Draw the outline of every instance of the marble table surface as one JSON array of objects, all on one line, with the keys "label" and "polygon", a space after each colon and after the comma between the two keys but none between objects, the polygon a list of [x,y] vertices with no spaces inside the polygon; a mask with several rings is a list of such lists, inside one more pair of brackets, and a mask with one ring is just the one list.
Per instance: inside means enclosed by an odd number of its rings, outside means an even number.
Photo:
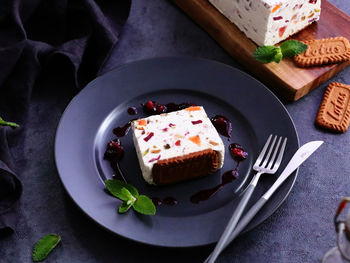
[{"label": "marble table surface", "polygon": [[[151,247],[126,240],[104,230],[88,218],[72,201],[64,190],[57,173],[53,156],[55,131],[62,112],[75,93],[71,87],[61,87],[60,80],[64,77],[58,73],[41,79],[37,84],[43,86],[34,93],[28,115],[28,122],[22,139],[11,144],[18,165],[22,170],[21,174],[24,190],[19,206],[20,216],[16,232],[0,241],[0,262],[13,263],[31,262],[31,252],[33,244],[41,237],[48,233],[56,232],[62,235],[62,243],[49,257],[46,262],[70,262],[74,263],[113,262],[202,262],[213,247],[205,247],[186,249],[171,249]],[[350,194],[350,161],[350,132],[340,135],[328,133],[315,128],[314,119],[327,84],[323,85],[295,103],[284,103],[296,125],[301,144],[313,140],[325,140],[325,145],[301,166],[298,179],[290,195],[280,208],[267,220],[255,229],[243,235],[230,245],[216,262],[251,262],[268,263],[320,262],[325,252],[335,245],[335,233],[332,221],[336,207],[342,197]],[[243,68],[232,58],[206,33],[169,1],[159,0],[134,0],[130,16],[118,45],[105,65],[102,73],[122,64],[141,59],[162,56],[184,56],[201,57],[216,60],[239,68]],[[331,80],[350,84],[350,67],[336,76]],[[345,0],[330,0],[350,16],[350,5]],[[49,89],[45,89],[45,85],[55,82]]]}]

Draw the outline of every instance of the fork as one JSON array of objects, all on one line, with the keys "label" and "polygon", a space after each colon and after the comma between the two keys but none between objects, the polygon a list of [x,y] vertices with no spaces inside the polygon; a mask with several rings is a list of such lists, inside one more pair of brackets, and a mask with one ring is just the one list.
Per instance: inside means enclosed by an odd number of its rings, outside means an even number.
[{"label": "fork", "polygon": [[224,248],[227,241],[230,235],[236,226],[259,180],[261,175],[266,173],[269,174],[274,174],[280,166],[283,156],[287,140],[287,138],[284,138],[281,148],[280,145],[283,137],[279,137],[276,147],[275,145],[278,136],[274,136],[271,134],[268,138],[260,154],[253,167],[253,169],[257,172],[246,189],[245,188],[244,194],[240,202],[234,212],[224,231],[219,240],[214,250],[205,261],[204,263],[214,263],[217,258]]}]

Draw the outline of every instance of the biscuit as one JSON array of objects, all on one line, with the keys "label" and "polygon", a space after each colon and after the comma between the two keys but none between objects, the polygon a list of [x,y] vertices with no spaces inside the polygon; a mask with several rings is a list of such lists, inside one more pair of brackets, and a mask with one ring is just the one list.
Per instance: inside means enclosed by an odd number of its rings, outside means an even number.
[{"label": "biscuit", "polygon": [[169,184],[177,182],[191,179],[213,173],[218,169],[219,165],[219,156],[217,152],[211,149],[208,149],[197,152],[188,154],[183,156],[160,160],[153,166],[152,171],[153,179],[155,184],[160,185]]},{"label": "biscuit", "polygon": [[349,126],[350,122],[350,85],[346,85],[338,82],[330,83],[324,95],[318,114],[316,118],[316,124],[321,127],[337,132],[342,133],[346,132]]},{"label": "biscuit", "polygon": [[338,63],[350,60],[350,44],[347,38],[341,37],[334,38],[330,38],[317,40],[303,41],[303,43],[309,45],[306,51],[294,57],[294,61],[298,66],[302,67],[306,67],[319,66],[321,65]]}]

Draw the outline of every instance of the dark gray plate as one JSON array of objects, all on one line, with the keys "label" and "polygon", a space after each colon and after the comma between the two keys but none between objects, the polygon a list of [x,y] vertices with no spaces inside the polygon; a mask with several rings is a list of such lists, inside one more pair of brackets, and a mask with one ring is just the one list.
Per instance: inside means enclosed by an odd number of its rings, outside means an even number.
[{"label": "dark gray plate", "polygon": [[[288,142],[282,169],[299,146],[297,133],[289,114],[279,100],[262,84],[248,75],[232,67],[216,62],[202,59],[170,57],[145,60],[124,65],[94,80],[73,99],[62,116],[56,135],[55,152],[56,163],[63,184],[69,194],[76,203],[88,216],[107,229],[122,236],[136,241],[158,246],[183,247],[206,245],[217,241],[234,209],[244,188],[253,174],[251,166],[270,133],[287,136]],[[234,167],[232,159],[226,154],[224,168],[215,174],[199,179],[168,186],[159,187],[151,186],[144,182],[140,170],[130,134],[121,140],[127,152],[121,163],[129,182],[136,186],[141,193],[151,196],[163,197],[172,196],[178,200],[177,206],[159,206],[155,216],[141,216],[132,211],[122,215],[116,213],[120,201],[111,197],[104,192],[103,180],[112,176],[112,171],[108,163],[102,159],[107,142],[114,137],[112,133],[113,128],[123,124],[136,116],[129,116],[126,109],[131,106],[137,106],[150,99],[164,103],[171,102],[191,102],[204,106],[209,116],[220,114],[229,118],[233,124],[232,142],[241,143],[249,154],[249,158],[239,166],[240,178],[227,185],[211,199],[197,205],[190,202],[189,197],[200,190],[212,187],[220,183],[222,173]],[[246,230],[252,229],[272,214],[288,195],[296,179],[295,172],[280,188],[249,225]],[[250,204],[256,201],[269,187],[280,173],[276,175],[265,175],[259,184],[251,200]],[[222,138],[226,145],[230,143],[227,139]]]}]

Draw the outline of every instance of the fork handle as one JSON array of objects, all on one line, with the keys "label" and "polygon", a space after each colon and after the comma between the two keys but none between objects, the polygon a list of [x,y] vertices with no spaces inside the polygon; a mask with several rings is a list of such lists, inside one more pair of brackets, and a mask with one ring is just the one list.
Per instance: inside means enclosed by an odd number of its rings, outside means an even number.
[{"label": "fork handle", "polygon": [[[242,217],[235,229],[230,234],[228,239],[224,245],[222,249],[222,251],[235,239],[250,222],[254,217],[260,210],[263,207],[267,200],[265,198],[261,197],[258,202],[253,205],[249,210],[244,217]],[[208,255],[210,256],[206,259],[205,263],[207,263],[211,255]]]},{"label": "fork handle", "polygon": [[240,202],[234,212],[226,227],[217,244],[214,250],[207,260],[204,262],[213,263],[214,263],[217,258],[223,249],[228,240],[230,236],[230,235],[236,226],[253,192],[261,174],[262,173],[257,173],[245,191],[245,192]]},{"label": "fork handle", "polygon": [[257,214],[267,201],[264,197],[261,197],[249,210],[239,222],[237,226],[230,235],[227,241],[224,245],[223,249],[224,249],[240,234],[245,227],[249,224],[256,214]]}]

